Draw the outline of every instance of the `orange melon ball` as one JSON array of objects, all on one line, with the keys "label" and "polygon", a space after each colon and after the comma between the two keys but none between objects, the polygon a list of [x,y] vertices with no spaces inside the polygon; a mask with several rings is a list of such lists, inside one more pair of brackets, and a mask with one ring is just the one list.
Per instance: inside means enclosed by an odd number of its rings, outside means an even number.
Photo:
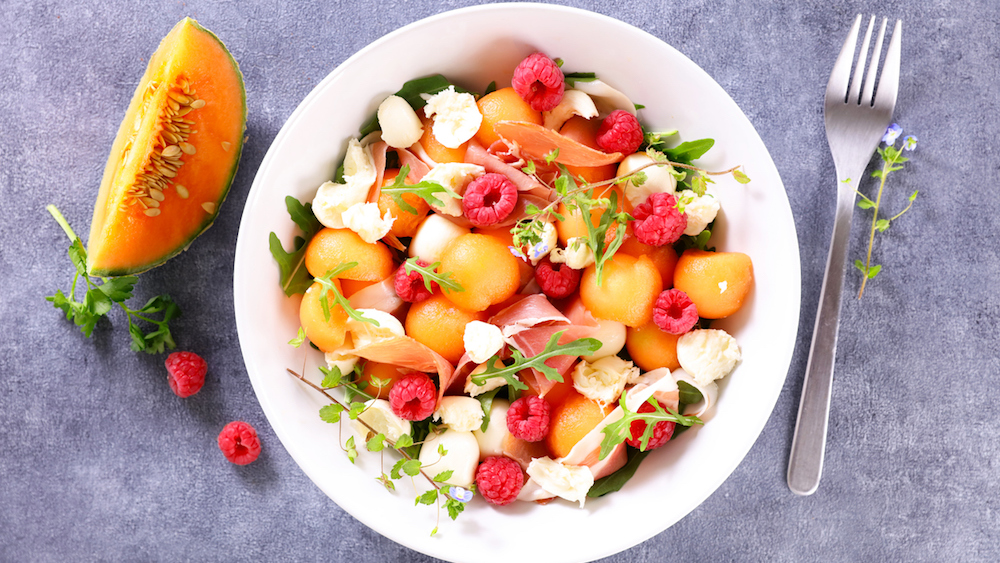
[{"label": "orange melon ball", "polygon": [[[367,360],[358,381],[365,381],[368,385],[362,390],[376,398],[387,399],[390,391],[394,383],[404,375],[412,371],[395,365],[375,362]],[[373,377],[382,380],[387,383],[381,387],[374,386]]]},{"label": "orange melon ball", "polygon": [[468,142],[462,144],[458,147],[454,149],[445,146],[438,142],[432,131],[433,123],[432,118],[428,118],[420,111],[421,120],[423,124],[423,132],[422,136],[418,142],[430,158],[435,162],[439,163],[464,162],[466,151],[468,147]]},{"label": "orange melon ball", "polygon": [[582,438],[593,429],[614,409],[616,405],[610,404],[603,407],[598,403],[582,395],[572,388],[560,403],[553,406],[550,418],[550,429],[546,439],[546,443],[549,449],[555,457],[565,457]]},{"label": "orange melon ball", "polygon": [[[588,120],[580,116],[573,116],[560,128],[559,133],[586,146],[597,150],[601,150],[597,144],[596,137],[601,124],[601,120],[595,119]],[[617,164],[611,164],[603,166],[591,167],[567,166],[568,171],[574,176],[588,183],[596,183],[614,178],[617,174]]]},{"label": "orange melon ball", "polygon": [[[330,314],[330,320],[325,319],[321,302],[322,286],[318,283],[313,283],[304,295],[300,305],[300,323],[310,341],[323,351],[333,351],[344,344],[348,317],[345,311],[335,303],[333,292],[328,292],[328,299]],[[333,283],[337,289],[342,290],[338,279],[334,279]]]},{"label": "orange melon ball", "polygon": [[348,298],[350,297],[359,291],[376,283],[372,281],[362,281],[343,279],[339,281],[341,285],[343,295]]},{"label": "orange melon ball", "polygon": [[[395,219],[389,233],[398,237],[412,237],[415,233],[418,226],[426,216],[430,209],[429,205],[420,197],[412,193],[406,193],[401,196],[404,201],[416,210],[415,214],[402,209],[390,195],[381,192],[377,204],[382,217],[387,210]],[[391,185],[400,171],[398,169],[386,169],[382,186]]]},{"label": "orange melon ball", "polygon": [[532,109],[516,92],[513,88],[507,87],[495,91],[480,98],[477,104],[483,116],[483,120],[480,128],[474,137],[482,146],[487,148],[492,144],[500,139],[493,128],[498,121],[523,121],[538,124],[543,124],[541,113]]},{"label": "orange melon ball", "polygon": [[653,262],[646,256],[636,258],[625,254],[617,253],[604,264],[601,286],[597,282],[596,265],[591,265],[586,268],[581,278],[580,295],[584,305],[595,317],[620,322],[627,326],[638,327],[651,321],[654,302],[664,287],[659,272]]},{"label": "orange melon ball", "polygon": [[457,306],[470,311],[483,311],[491,305],[503,302],[516,293],[520,282],[520,270],[516,259],[505,244],[493,237],[481,234],[471,233],[459,236],[448,244],[442,252],[440,272],[450,272],[453,278],[465,291],[451,291],[444,295]]},{"label": "orange melon ball", "polygon": [[[563,376],[564,382],[556,382],[548,392],[544,395],[544,399],[551,405],[556,405],[562,403],[568,395],[570,391],[574,391],[572,375],[572,369]],[[525,378],[521,380],[529,387],[523,394],[541,396],[540,389],[535,386],[530,379]]]},{"label": "orange melon ball", "polygon": [[[513,245],[513,238],[512,234],[508,228],[490,229],[477,228],[474,232],[495,238],[503,244],[508,247]],[[534,276],[535,270],[527,261],[523,259],[515,258],[518,264],[520,277],[518,290],[522,288],[528,284]]]},{"label": "orange melon ball", "polygon": [[394,264],[391,250],[381,242],[367,243],[356,233],[348,229],[340,229],[324,228],[314,236],[308,245],[305,257],[306,268],[313,277],[323,277],[328,271],[345,263],[356,262],[358,265],[338,275],[337,278],[365,281],[381,281],[393,272]]},{"label": "orange melon ball", "polygon": [[677,355],[677,342],[681,335],[673,335],[663,331],[652,321],[640,327],[628,327],[626,334],[626,348],[634,363],[645,371],[649,371],[660,368],[667,368],[672,371],[680,367]]},{"label": "orange melon ball", "polygon": [[[560,203],[558,207],[558,213],[563,216],[564,220],[556,220],[555,224],[560,244],[566,246],[568,239],[575,237],[584,237],[588,236],[587,228],[582,215],[578,210],[572,214],[564,204]],[[620,210],[624,198],[620,187],[611,185],[595,188],[593,198],[610,198],[613,191],[617,196],[618,208]],[[604,211],[604,207],[595,207],[590,210],[591,224],[597,227],[600,223],[600,218]],[[614,230],[609,227],[606,241],[614,238]]]},{"label": "orange melon ball", "polygon": [[678,259],[674,274],[674,287],[685,292],[696,306],[700,317],[712,319],[720,319],[733,314],[741,308],[753,285],[754,278],[751,258],[745,254],[737,252],[711,252],[693,249],[684,252]]},{"label": "orange melon ball", "polygon": [[665,290],[672,287],[675,267],[678,260],[677,254],[671,245],[653,246],[642,243],[633,235],[627,235],[618,251],[637,258],[644,255],[650,258],[660,273]]},{"label": "orange melon ball", "polygon": [[486,315],[480,312],[473,312],[459,308],[439,292],[430,298],[412,305],[408,311],[404,326],[406,334],[435,351],[453,364],[457,364],[464,353],[464,333],[466,324],[475,320],[486,321]]}]

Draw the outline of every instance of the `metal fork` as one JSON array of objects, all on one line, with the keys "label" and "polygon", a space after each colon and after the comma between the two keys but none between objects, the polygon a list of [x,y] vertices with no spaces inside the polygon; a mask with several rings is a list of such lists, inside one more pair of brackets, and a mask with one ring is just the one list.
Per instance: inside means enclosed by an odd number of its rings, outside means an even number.
[{"label": "metal fork", "polygon": [[837,171],[838,191],[836,214],[832,237],[790,455],[787,479],[790,489],[798,495],[809,495],[816,491],[821,477],[827,430],[835,355],[839,323],[841,296],[846,265],[846,254],[857,186],[890,121],[897,97],[900,60],[901,20],[896,22],[875,92],[876,74],[887,22],[883,18],[866,76],[864,71],[876,17],[872,16],[856,60],[853,80],[850,74],[862,17],[858,15],[835,63],[826,91],[824,113],[827,137]]}]

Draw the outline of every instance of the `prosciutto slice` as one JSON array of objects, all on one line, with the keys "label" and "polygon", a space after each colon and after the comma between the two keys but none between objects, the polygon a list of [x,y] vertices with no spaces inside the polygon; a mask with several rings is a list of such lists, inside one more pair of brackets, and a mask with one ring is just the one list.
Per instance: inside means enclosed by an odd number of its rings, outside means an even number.
[{"label": "prosciutto slice", "polygon": [[620,152],[606,153],[589,147],[558,132],[534,123],[521,121],[499,121],[494,126],[496,133],[510,146],[517,146],[521,155],[541,160],[556,150],[559,150],[553,161],[570,166],[591,167],[602,166],[619,162],[625,157]]},{"label": "prosciutto slice", "polygon": [[426,346],[407,336],[399,336],[377,341],[350,351],[348,353],[376,362],[390,364],[422,372],[438,373],[439,377],[440,388],[445,389],[450,385],[454,377],[454,368],[447,360]]},{"label": "prosciutto slice", "polygon": [[394,273],[377,284],[370,285],[352,294],[348,300],[350,305],[355,309],[376,309],[393,315],[400,310],[405,303],[396,293],[394,286],[395,273]]},{"label": "prosciutto slice", "polygon": [[[376,181],[373,188],[368,194],[367,202],[372,203],[378,202],[386,168],[386,159],[387,151],[391,148],[383,140],[371,145],[374,163],[376,170]],[[401,167],[407,164],[410,168],[406,181],[411,184],[419,182],[431,169],[422,160],[407,149],[392,149],[397,153]]]},{"label": "prosciutto slice", "polygon": [[510,306],[502,310],[489,319],[489,322],[501,328],[504,337],[508,338],[522,331],[544,323],[554,323],[569,324],[570,320],[548,301],[544,294],[534,294],[519,300]]},{"label": "prosciutto slice", "polygon": [[543,198],[548,199],[554,195],[550,189],[542,185],[539,181],[515,167],[504,162],[499,158],[491,154],[473,139],[469,143],[465,158],[465,162],[483,166],[487,172],[502,174],[512,181],[520,192],[527,192]]}]

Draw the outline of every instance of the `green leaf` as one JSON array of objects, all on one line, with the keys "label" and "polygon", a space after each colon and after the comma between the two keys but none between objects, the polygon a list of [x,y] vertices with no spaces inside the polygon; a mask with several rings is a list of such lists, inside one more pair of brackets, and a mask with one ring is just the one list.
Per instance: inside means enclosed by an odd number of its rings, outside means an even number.
[{"label": "green leaf", "polygon": [[555,148],[544,156],[544,159],[547,164],[550,164],[558,158],[559,152],[559,148]]},{"label": "green leaf", "polygon": [[445,507],[447,510],[449,517],[454,521],[464,510],[465,504],[459,501],[452,499],[448,499],[445,503]]},{"label": "green leaf", "polygon": [[407,475],[412,476],[417,476],[420,472],[421,466],[421,462],[416,459],[411,459],[405,461],[402,465],[402,471]]},{"label": "green leaf", "polygon": [[741,184],[748,184],[751,180],[746,174],[739,170],[734,170],[732,174],[735,180]]},{"label": "green leaf", "polygon": [[350,318],[360,322],[365,322],[373,325],[379,327],[380,323],[376,320],[363,315],[353,308],[337,286],[333,281],[338,275],[352,269],[359,264],[356,262],[341,263],[336,267],[326,272],[323,276],[314,279],[314,283],[319,283],[321,292],[320,304],[323,311],[325,320],[329,321],[331,317],[329,297],[332,292],[334,301]]},{"label": "green leaf", "polygon": [[481,407],[483,411],[483,420],[480,429],[483,433],[487,430],[490,420],[490,413],[493,401],[495,397],[503,387],[501,387],[481,394],[475,398],[481,403]]},{"label": "green leaf", "polygon": [[142,351],[146,349],[145,335],[139,327],[131,323],[130,323],[128,328],[131,339],[131,350],[135,352]]},{"label": "green leaf", "polygon": [[637,110],[637,111],[645,108],[646,106],[642,104],[637,103],[633,103],[635,110]]},{"label": "green leaf", "polygon": [[879,232],[883,232],[890,227],[890,219],[879,219],[876,223],[876,228]]},{"label": "green leaf", "polygon": [[916,198],[918,194],[919,190],[917,190],[913,192],[913,194],[907,199],[911,202],[913,202]]},{"label": "green leaf", "polygon": [[577,81],[578,82],[590,82],[597,79],[596,73],[592,72],[576,72],[564,74],[564,79],[567,88],[574,88]]},{"label": "green leaf", "polygon": [[699,196],[704,196],[707,190],[707,186],[706,179],[702,174],[698,174],[693,176],[692,175],[690,182],[692,191],[693,191]]},{"label": "green leaf", "polygon": [[426,288],[429,292],[434,292],[432,282],[436,282],[442,289],[445,293],[456,292],[464,292],[465,290],[454,278],[452,272],[446,272],[438,273],[437,270],[442,263],[436,262],[426,267],[419,265],[417,257],[412,257],[405,261],[404,266],[406,275],[408,275],[415,271],[419,272]]},{"label": "green leaf", "polygon": [[447,455],[448,451],[444,448],[443,444],[439,444],[437,449],[437,453],[442,457]]},{"label": "green leaf", "polygon": [[71,244],[68,251],[69,256],[75,267],[78,274],[86,276],[87,274],[87,253],[83,246],[82,242],[77,238]]},{"label": "green leaf", "polygon": [[90,313],[98,317],[106,315],[111,310],[113,303],[111,299],[102,291],[98,288],[88,290],[85,296],[84,303]]},{"label": "green leaf", "polygon": [[116,303],[121,303],[132,297],[133,288],[138,279],[136,276],[123,276],[110,279],[99,287],[100,291],[104,293],[110,300]]},{"label": "green leaf", "polygon": [[870,209],[874,207],[874,203],[869,199],[865,198],[857,201],[857,207],[864,209]]},{"label": "green leaf", "polygon": [[686,164],[690,164],[693,161],[701,157],[713,147],[715,142],[714,139],[700,139],[692,141],[683,142],[675,147],[661,149],[670,161]]},{"label": "green leaf", "polygon": [[287,211],[293,221],[301,230],[304,234],[305,238],[309,239],[324,227],[316,217],[312,209],[312,203],[307,203],[303,204],[297,199],[291,196],[286,196],[285,201]]},{"label": "green leaf", "polygon": [[349,461],[353,464],[357,458],[358,454],[355,444],[354,436],[353,435],[348,438],[346,445],[346,451]]},{"label": "green leaf", "polygon": [[377,433],[371,438],[367,441],[366,445],[366,449],[371,452],[377,452],[382,451],[385,447],[385,443],[386,436],[381,433]]},{"label": "green leaf", "polygon": [[513,350],[513,364],[499,368],[495,364],[500,356],[494,356],[485,362],[489,366],[485,372],[473,376],[472,381],[477,385],[483,385],[487,380],[499,377],[505,379],[507,384],[515,389],[526,390],[527,386],[519,381],[515,376],[520,370],[532,368],[538,370],[548,379],[552,381],[563,382],[563,377],[554,369],[545,364],[548,359],[560,356],[578,356],[591,354],[599,349],[603,343],[593,338],[583,338],[574,340],[563,345],[557,343],[565,331],[560,331],[553,334],[543,350],[538,354],[529,358],[524,357],[519,350]]},{"label": "green leaf", "polygon": [[873,279],[877,276],[881,269],[881,265],[876,265],[870,267],[867,274],[868,279]]},{"label": "green leaf", "polygon": [[447,470],[440,473],[433,477],[433,481],[439,483],[443,483],[447,481],[447,480],[451,478],[454,472],[453,470]]},{"label": "green leaf", "polygon": [[[520,169],[522,172],[529,175],[536,173],[536,167],[534,161],[528,161],[526,165]],[[537,207],[533,206],[537,210]]]},{"label": "green leaf", "polygon": [[412,437],[408,434],[402,434],[396,441],[394,445],[395,449],[403,449],[408,447],[413,446],[414,442]]},{"label": "green leaf", "polygon": [[431,489],[418,496],[416,499],[415,505],[423,504],[427,505],[431,505],[435,503],[438,497],[438,489]]},{"label": "green leaf", "polygon": [[628,393],[623,393],[619,401],[624,414],[622,418],[605,426],[602,431],[605,435],[601,443],[599,459],[605,459],[617,445],[622,443],[631,436],[631,424],[635,421],[642,421],[646,423],[646,429],[640,439],[640,449],[645,450],[649,440],[652,436],[655,424],[661,421],[671,421],[678,425],[687,426],[694,424],[703,424],[702,420],[696,416],[690,416],[682,415],[668,407],[664,409],[652,396],[647,402],[654,406],[654,411],[641,413],[633,411],[629,408],[626,400]]},{"label": "green leaf", "polygon": [[860,259],[856,259],[854,263],[854,266],[863,273],[866,273],[866,269],[863,263]]},{"label": "green leaf", "polygon": [[335,402],[334,404],[326,405],[320,408],[319,415],[322,420],[329,423],[338,423],[341,419],[341,414],[344,410],[343,406]]},{"label": "green leaf", "polygon": [[352,402],[349,409],[348,413],[348,417],[352,420],[356,420],[360,414],[364,411],[366,407],[365,403],[359,402]]},{"label": "green leaf", "polygon": [[[402,88],[394,94],[401,97],[416,111],[422,108],[427,104],[420,94],[435,94],[453,85],[443,75],[437,74],[430,76],[424,77],[404,82]],[[376,114],[363,124],[360,131],[360,136],[363,137],[374,131],[379,130],[379,126]],[[468,92],[456,85],[455,90],[459,92]]]},{"label": "green leaf", "polygon": [[597,480],[587,493],[588,498],[596,498],[614,492],[619,491],[624,485],[628,481],[633,477],[641,462],[652,450],[640,451],[633,448],[627,448],[628,460],[626,464],[618,470],[611,474]]},{"label": "green leaf", "polygon": [[389,478],[389,476],[384,473],[379,477],[375,479],[380,483],[389,491],[395,491],[395,486],[393,482]]},{"label": "green leaf", "polygon": [[293,240],[292,252],[286,251],[276,233],[272,232],[269,238],[269,249],[279,268],[279,282],[286,295],[302,294],[308,289],[312,282],[312,278],[306,269],[304,263],[306,248],[306,240],[311,238],[324,227],[313,214],[310,203],[303,204],[293,196],[286,196],[285,200],[286,208],[292,220],[303,231],[303,236],[296,236]]},{"label": "green leaf", "polygon": [[686,405],[695,404],[703,400],[703,395],[698,389],[686,382],[682,381],[678,381],[679,395],[679,403]]},{"label": "green leaf", "polygon": [[401,473],[403,466],[407,461],[406,459],[399,459],[393,466],[390,471],[390,475],[392,479],[402,479],[402,473]]},{"label": "green leaf", "polygon": [[298,348],[305,342],[306,338],[306,332],[304,328],[300,326],[297,332],[297,336],[289,341],[288,344],[292,345],[293,347]]},{"label": "green leaf", "polygon": [[493,92],[496,91],[497,87],[496,81],[492,81],[486,88],[483,95],[485,96],[488,95]]},{"label": "green leaf", "polygon": [[323,366],[319,366],[319,370],[324,376],[320,386],[325,389],[333,388],[338,386],[341,384],[343,375],[339,367],[335,366],[330,368]]},{"label": "green leaf", "polygon": [[416,184],[410,185],[405,183],[410,170],[409,165],[402,165],[392,184],[381,188],[381,192],[390,195],[399,207],[405,212],[416,215],[418,211],[404,200],[402,196],[407,193],[416,195],[432,206],[444,207],[445,203],[434,194],[442,193],[454,199],[462,199],[459,195],[449,188],[435,182],[421,181]]},{"label": "green leaf", "polygon": [[54,307],[61,310],[65,313],[67,320],[71,319],[73,315],[71,304],[71,302],[61,290],[57,290],[55,294],[51,296],[47,296],[45,299],[53,304]]}]

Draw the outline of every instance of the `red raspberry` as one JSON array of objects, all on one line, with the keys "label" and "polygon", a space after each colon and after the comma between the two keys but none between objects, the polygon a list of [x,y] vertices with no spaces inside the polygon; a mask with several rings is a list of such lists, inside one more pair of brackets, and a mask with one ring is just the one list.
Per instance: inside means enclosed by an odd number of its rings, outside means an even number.
[{"label": "red raspberry", "polygon": [[560,103],[564,94],[565,84],[563,73],[555,61],[541,53],[534,53],[521,61],[514,71],[511,83],[518,95],[535,111],[550,111]]},{"label": "red raspberry", "polygon": [[596,141],[599,148],[606,152],[617,152],[628,155],[636,152],[643,141],[643,131],[636,117],[627,111],[621,110],[614,110],[603,120],[597,134]]},{"label": "red raspberry", "polygon": [[412,421],[419,421],[427,418],[434,412],[437,400],[437,389],[434,383],[427,374],[418,372],[411,372],[395,382],[390,391],[389,398],[392,411],[401,418]]},{"label": "red raspberry", "polygon": [[506,418],[508,430],[515,437],[530,442],[537,442],[544,438],[549,432],[551,408],[546,399],[533,395],[526,395],[513,402],[508,409]]},{"label": "red raspberry", "polygon": [[462,203],[464,214],[474,226],[483,227],[495,224],[507,218],[513,210],[518,200],[518,189],[506,176],[496,173],[487,173],[473,180],[467,187],[462,199]]},{"label": "red raspberry", "polygon": [[656,246],[661,246],[675,243],[684,232],[687,224],[686,214],[680,212],[677,207],[677,200],[673,195],[666,193],[654,193],[648,197],[646,201],[635,207],[632,214],[636,220],[634,224],[634,233],[641,243]]},{"label": "red raspberry", "polygon": [[553,299],[561,299],[569,296],[578,288],[582,271],[571,268],[565,264],[557,264],[552,262],[549,256],[545,256],[537,265],[535,269],[535,278],[545,295]]},{"label": "red raspberry", "polygon": [[478,491],[487,502],[499,506],[507,505],[516,499],[524,483],[524,475],[521,466],[515,461],[509,458],[501,456],[492,456],[485,459],[478,467],[475,478]]},{"label": "red raspberry", "polygon": [[194,395],[203,387],[207,370],[207,363],[203,358],[191,352],[174,352],[167,357],[165,364],[168,374],[168,383],[170,387],[177,396],[184,398]]},{"label": "red raspberry", "polygon": [[229,461],[238,465],[247,465],[258,458],[261,448],[257,433],[253,427],[244,421],[235,421],[226,425],[218,436],[218,444],[220,449]]},{"label": "red raspberry", "polygon": [[[395,275],[394,282],[394,288],[397,294],[403,301],[411,303],[417,303],[425,300],[431,297],[434,291],[428,291],[423,276],[420,272],[415,270],[408,274],[406,272],[406,266],[404,262],[398,269]],[[415,262],[422,267],[427,267],[431,264],[419,259]],[[432,281],[430,285],[433,290],[437,288],[437,283]]]},{"label": "red raspberry", "polygon": [[[660,447],[669,441],[673,434],[675,427],[675,423],[671,421],[658,421],[654,427],[653,434],[650,438],[646,447],[646,451]],[[641,445],[641,438],[646,429],[646,422],[641,420],[634,420],[630,426],[630,438],[626,439],[626,443],[635,448],[639,449]],[[655,409],[651,403],[647,401],[638,409],[638,413],[643,413],[654,412]]]},{"label": "red raspberry", "polygon": [[685,292],[677,289],[670,289],[660,293],[654,305],[653,312],[653,320],[658,327],[669,334],[680,335],[690,331],[698,321],[699,317],[696,306]]}]

